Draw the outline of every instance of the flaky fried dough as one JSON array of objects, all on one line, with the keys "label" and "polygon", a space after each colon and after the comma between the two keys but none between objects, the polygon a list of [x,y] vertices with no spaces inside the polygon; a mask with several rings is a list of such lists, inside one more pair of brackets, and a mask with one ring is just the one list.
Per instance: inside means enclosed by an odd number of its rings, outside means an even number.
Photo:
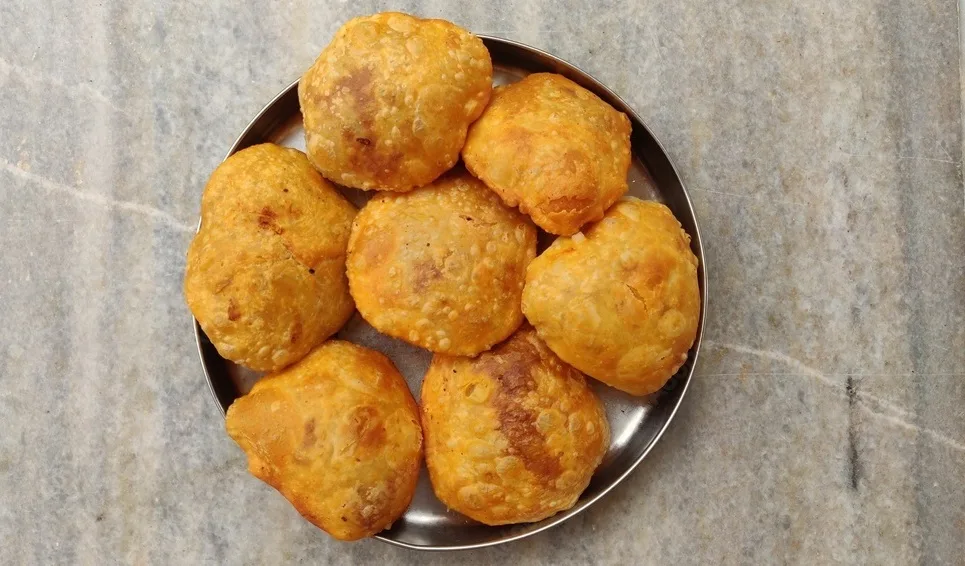
[{"label": "flaky fried dough", "polygon": [[547,348],[528,325],[499,346],[474,358],[435,355],[422,385],[422,417],[427,464],[435,493],[447,506],[485,524],[494,525],[537,521],[573,506],[605,454],[609,441],[609,429],[603,408],[578,371],[564,363]]},{"label": "flaky fried dough", "polygon": [[343,26],[300,81],[298,90],[306,134],[307,153],[316,167],[329,179],[354,188],[405,191],[430,183],[456,163],[470,124],[479,117],[492,91],[492,64],[487,49],[479,38],[447,21],[419,19],[402,13],[384,13],[353,19]]},{"label": "flaky fried dough", "polygon": [[522,322],[520,303],[525,268],[536,254],[536,229],[524,215],[503,205],[497,196],[463,170],[457,170],[428,186],[406,194],[380,193],[362,209],[354,222],[348,248],[348,274],[351,291],[362,317],[379,331],[432,351],[462,355],[473,355],[508,337]]},{"label": "flaky fried dough", "polygon": [[318,347],[297,364],[257,382],[251,392],[234,402],[227,413],[227,432],[248,455],[249,471],[284,495],[304,517],[339,540],[352,540],[371,536],[390,526],[407,508],[414,494],[421,461],[422,439],[418,409],[401,375],[386,357],[377,352],[342,341],[329,341]]},{"label": "flaky fried dough", "polygon": [[540,336],[560,358],[590,376],[631,394],[642,395],[658,391],[686,360],[697,331],[700,309],[700,300],[697,277],[697,260],[689,246],[690,239],[668,208],[660,203],[626,199],[611,207],[603,220],[589,226],[584,233],[559,238],[528,267],[522,307],[527,319],[534,325]]},{"label": "flaky fried dough", "polygon": [[303,152],[264,143],[231,155],[212,175],[202,199],[202,226],[188,250],[184,289],[187,303],[202,329],[223,357],[259,371],[274,371],[294,362],[335,332],[348,320],[354,310],[345,273],[345,253],[355,208],[312,168]]},{"label": "flaky fried dough", "polygon": [[547,232],[566,235],[575,233],[584,223],[602,218],[605,210],[627,190],[626,178],[630,162],[630,121],[626,116],[575,83],[558,74],[536,73],[514,84],[497,88],[489,105],[481,117],[471,126],[462,155],[467,168],[501,196],[508,205],[517,206]]}]

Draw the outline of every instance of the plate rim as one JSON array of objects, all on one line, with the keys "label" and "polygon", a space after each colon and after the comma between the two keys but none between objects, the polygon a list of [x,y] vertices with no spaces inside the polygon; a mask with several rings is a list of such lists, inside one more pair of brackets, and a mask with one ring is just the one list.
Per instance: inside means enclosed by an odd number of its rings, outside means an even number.
[{"label": "plate rim", "polygon": [[[639,455],[611,483],[583,502],[580,508],[569,514],[561,513],[543,520],[533,528],[501,538],[482,542],[449,546],[416,544],[390,538],[379,533],[371,537],[383,542],[401,548],[424,551],[457,551],[487,548],[518,541],[546,531],[582,513],[602,499],[634,472],[661,439],[673,421],[687,393],[696,367],[705,326],[708,301],[708,272],[705,252],[695,208],[675,162],[659,139],[632,106],[601,81],[571,62],[541,49],[515,40],[484,34],[474,34],[489,46],[493,44],[529,52],[552,62],[559,67],[580,74],[588,79],[614,99],[621,103],[625,112],[629,113],[632,122],[641,126],[657,146],[670,166],[693,220],[692,240],[699,251],[700,310],[696,337],[691,347],[687,373],[682,376],[679,395],[665,420]],[[293,89],[297,89],[300,76],[274,96],[248,123],[232,144],[222,162],[238,151],[239,147],[251,131],[275,105]],[[203,332],[198,322],[192,315],[196,345],[202,370],[211,398],[220,412],[225,416],[225,410],[217,393],[208,367],[203,346]],[[200,231],[201,221],[199,216],[196,232]]]}]

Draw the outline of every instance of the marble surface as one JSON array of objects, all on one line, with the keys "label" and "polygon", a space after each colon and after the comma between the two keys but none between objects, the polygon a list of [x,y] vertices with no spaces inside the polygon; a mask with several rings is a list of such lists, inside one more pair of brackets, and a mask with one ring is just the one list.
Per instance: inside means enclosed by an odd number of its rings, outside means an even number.
[{"label": "marble surface", "polygon": [[401,2],[390,7],[454,20],[474,30],[519,40],[564,56],[611,86],[640,112],[676,160],[696,206],[705,240],[711,297],[704,346],[693,386],[672,428],[636,473],[591,510],[561,528],[508,546],[456,555],[416,553],[376,542],[335,543],[301,519],[283,499],[247,475],[243,455],[227,437],[200,371],[181,288],[182,271],[204,181],[236,136],[264,103],[302,72],[343,20],[386,7],[369,1],[205,2],[10,0],[0,3],[0,320],[0,562],[7,564],[381,563],[728,564],[797,563],[964,564],[965,548],[965,197],[962,178],[962,79],[959,7],[954,1],[621,1]]}]

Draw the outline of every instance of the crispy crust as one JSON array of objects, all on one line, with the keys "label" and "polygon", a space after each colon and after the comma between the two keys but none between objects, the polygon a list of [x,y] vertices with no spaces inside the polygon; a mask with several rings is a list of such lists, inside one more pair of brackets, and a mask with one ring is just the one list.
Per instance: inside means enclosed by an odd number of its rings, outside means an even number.
[{"label": "crispy crust", "polygon": [[588,375],[631,394],[642,395],[658,391],[685,361],[696,334],[700,309],[696,258],[689,248],[690,239],[667,207],[658,203],[626,198],[610,209],[603,220],[590,226],[583,235],[559,238],[531,264],[527,272],[522,308],[527,318],[552,350],[564,360]]},{"label": "crispy crust", "polygon": [[457,170],[430,185],[407,194],[382,193],[371,200],[361,211],[354,222],[348,246],[348,275],[351,291],[361,315],[379,331],[432,351],[461,355],[474,355],[508,337],[523,320],[520,303],[526,267],[536,254],[536,229],[524,215],[503,205],[497,196],[463,170]]},{"label": "crispy crust", "polygon": [[609,443],[609,429],[603,407],[578,371],[562,362],[543,343],[528,325],[493,350],[472,358],[435,355],[422,385],[422,420],[425,437],[427,464],[435,493],[447,506],[487,525],[538,521],[573,506],[605,454]]},{"label": "crispy crust", "polygon": [[481,117],[471,127],[462,154],[466,167],[498,194],[510,206],[517,206],[547,232],[566,235],[575,233],[583,224],[600,219],[608,207],[627,191],[626,178],[630,162],[630,120],[585,89],[560,75],[547,73],[535,73],[516,83],[496,89],[491,102]]},{"label": "crispy crust", "polygon": [[430,182],[456,164],[470,124],[479,117],[492,92],[492,62],[481,39],[445,20],[426,20],[399,13],[385,13],[353,19],[344,25],[299,82],[298,93],[304,120],[308,156],[323,175],[337,183],[361,189],[407,191]]},{"label": "crispy crust", "polygon": [[212,343],[223,357],[259,371],[275,371],[296,361],[335,332],[348,320],[354,310],[345,273],[344,262],[354,207],[312,168],[303,152],[265,143],[234,154],[214,171],[202,198],[202,227],[188,250],[184,289],[187,304]]},{"label": "crispy crust", "polygon": [[289,368],[258,381],[250,393],[232,403],[227,414],[226,431],[248,455],[250,473],[277,489],[306,519],[340,540],[354,540],[378,533],[400,517],[410,503],[416,487],[422,452],[422,439],[418,409],[401,375],[387,358],[379,353],[347,342],[329,341]]}]

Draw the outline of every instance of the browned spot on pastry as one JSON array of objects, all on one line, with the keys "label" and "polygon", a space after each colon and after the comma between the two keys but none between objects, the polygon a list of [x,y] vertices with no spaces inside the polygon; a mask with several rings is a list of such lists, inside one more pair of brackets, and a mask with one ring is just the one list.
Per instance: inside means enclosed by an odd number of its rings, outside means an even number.
[{"label": "browned spot on pastry", "polygon": [[315,445],[317,439],[315,432],[316,422],[314,418],[310,418],[309,420],[305,422],[303,445],[304,448],[309,448]]},{"label": "browned spot on pastry", "polygon": [[561,158],[561,166],[565,171],[576,172],[582,169],[585,169],[585,165],[587,158],[583,152],[571,149],[564,152]]},{"label": "browned spot on pastry", "polygon": [[371,449],[379,447],[384,442],[386,434],[384,425],[381,421],[378,410],[371,406],[361,406],[356,408],[352,417],[352,423],[359,448],[366,449]]},{"label": "browned spot on pastry", "polygon": [[234,299],[229,299],[227,313],[228,319],[231,321],[236,321],[240,316],[240,311],[237,304],[235,303]]},{"label": "browned spot on pastry", "polygon": [[[374,123],[374,117],[377,110],[375,97],[372,92],[373,88],[372,82],[373,74],[369,68],[361,68],[343,77],[334,84],[333,96],[343,96],[352,101],[357,117],[357,128],[364,132],[368,132],[372,130]],[[369,139],[365,133],[355,136],[356,138]]]},{"label": "browned spot on pastry", "polygon": [[[350,510],[354,517],[354,521],[365,528],[370,529],[383,521],[382,513],[385,506],[385,501],[387,497],[386,490],[375,487],[370,487],[360,486],[355,489],[360,506]],[[396,478],[391,478],[388,483],[395,484],[392,480]]]},{"label": "browned spot on pastry", "polygon": [[284,233],[284,229],[277,225],[277,215],[274,210],[267,206],[265,206],[258,215],[258,222],[259,228],[271,231],[279,235]]},{"label": "browned spot on pastry", "polygon": [[398,151],[390,151],[384,147],[380,147],[372,141],[373,137],[374,124],[371,110],[362,105],[357,101],[358,105],[359,121],[353,128],[346,128],[342,130],[342,137],[347,142],[355,141],[357,151],[349,157],[352,168],[368,171],[372,176],[380,181],[391,178],[398,170],[403,163],[404,155]]},{"label": "browned spot on pastry", "polygon": [[214,289],[215,293],[220,293],[232,283],[233,277],[228,277],[218,284]]},{"label": "browned spot on pastry", "polygon": [[422,292],[426,290],[432,282],[438,280],[442,275],[441,271],[430,261],[421,262],[415,266],[413,277],[413,289],[417,292]]},{"label": "browned spot on pastry", "polygon": [[674,267],[674,263],[672,259],[663,254],[652,254],[636,273],[635,275],[643,288],[653,289],[658,287],[663,284]]},{"label": "browned spot on pastry", "polygon": [[539,205],[539,209],[545,213],[558,213],[574,211],[580,211],[592,205],[592,199],[577,197],[568,196],[564,197],[558,197],[547,201]]},{"label": "browned spot on pastry", "polygon": [[326,95],[324,89],[310,88],[305,91],[314,103],[326,106],[330,108],[334,106],[333,99],[343,97],[352,100],[362,121],[371,122],[371,109],[375,102],[372,92],[372,71],[367,68],[361,68],[341,77],[332,84],[332,88]]},{"label": "browned spot on pastry", "polygon": [[510,444],[510,452],[520,458],[527,470],[547,482],[557,478],[562,471],[559,459],[546,450],[544,439],[535,424],[536,416],[522,405],[522,400],[536,387],[530,372],[532,367],[540,363],[540,354],[536,346],[527,340],[511,340],[504,343],[491,352],[482,353],[476,363],[476,369],[491,376],[501,385],[493,401],[498,413],[501,431]]},{"label": "browned spot on pastry", "polygon": [[381,180],[391,178],[401,165],[403,160],[403,154],[399,152],[385,152],[374,146],[363,146],[363,151],[359,152],[357,161],[371,171],[375,177]]},{"label": "browned spot on pastry", "polygon": [[519,272],[519,268],[516,264],[512,264],[500,274],[498,282],[500,286],[505,292],[510,293],[519,288],[519,282],[523,277]]},{"label": "browned spot on pastry", "polygon": [[293,344],[297,342],[301,335],[303,329],[302,324],[300,320],[296,320],[293,325],[290,338],[290,342]]},{"label": "browned spot on pastry", "polygon": [[336,91],[340,90],[353,99],[360,106],[370,105],[373,101],[372,92],[372,71],[367,68],[360,68],[351,73],[346,75],[335,83]]},{"label": "browned spot on pastry", "polygon": [[398,170],[402,163],[404,156],[400,151],[388,151],[374,143],[373,134],[376,130],[376,101],[372,91],[372,73],[367,69],[362,69],[337,81],[335,92],[341,90],[342,94],[352,100],[357,117],[357,121],[353,127],[342,128],[343,140],[356,142],[358,151],[349,158],[353,168],[369,171],[378,180],[390,179]]}]

